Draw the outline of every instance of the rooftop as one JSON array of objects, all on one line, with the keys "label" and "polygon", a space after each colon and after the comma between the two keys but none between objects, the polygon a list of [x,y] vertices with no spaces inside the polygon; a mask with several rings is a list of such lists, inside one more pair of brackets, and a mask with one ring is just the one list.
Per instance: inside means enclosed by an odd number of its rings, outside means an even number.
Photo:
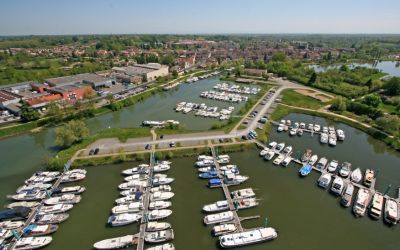
[{"label": "rooftop", "polygon": [[47,83],[58,86],[61,85],[70,85],[70,84],[87,82],[91,83],[107,81],[108,79],[102,76],[97,75],[92,73],[84,73],[82,74],[74,75],[61,77],[48,79],[45,80]]},{"label": "rooftop", "polygon": [[0,102],[3,102],[12,100],[20,98],[20,96],[7,91],[1,90],[0,91]]}]

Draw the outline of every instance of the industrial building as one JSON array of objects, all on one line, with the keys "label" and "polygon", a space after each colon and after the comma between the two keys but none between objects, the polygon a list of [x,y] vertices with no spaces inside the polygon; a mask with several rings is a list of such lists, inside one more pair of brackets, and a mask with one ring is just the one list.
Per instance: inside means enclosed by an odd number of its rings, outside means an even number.
[{"label": "industrial building", "polygon": [[136,64],[132,66],[122,67],[112,67],[113,74],[116,79],[125,83],[139,83],[145,81],[151,81],[155,80],[159,77],[163,77],[169,75],[169,67],[167,66],[156,63],[150,63],[146,64]]}]

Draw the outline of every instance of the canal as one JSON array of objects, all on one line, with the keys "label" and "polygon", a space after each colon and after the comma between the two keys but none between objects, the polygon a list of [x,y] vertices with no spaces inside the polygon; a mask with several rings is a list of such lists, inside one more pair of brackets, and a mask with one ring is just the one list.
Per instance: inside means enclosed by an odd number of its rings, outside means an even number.
[{"label": "canal", "polygon": [[[381,61],[374,64],[368,63],[352,63],[347,65],[351,68],[360,67],[372,68],[377,69],[383,72],[383,73],[387,73],[388,75],[393,76],[400,77],[400,63],[397,61]],[[324,72],[331,69],[337,69],[341,67],[341,64],[337,65],[322,66],[317,64],[311,64],[313,65],[309,65],[309,67],[314,69],[317,72]]]}]

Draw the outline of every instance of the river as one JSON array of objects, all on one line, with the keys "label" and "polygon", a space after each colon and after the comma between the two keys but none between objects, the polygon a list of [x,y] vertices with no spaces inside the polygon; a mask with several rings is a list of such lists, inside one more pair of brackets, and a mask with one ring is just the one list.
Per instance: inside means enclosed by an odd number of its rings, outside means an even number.
[{"label": "river", "polygon": [[[382,71],[383,73],[387,73],[388,75],[393,76],[400,77],[400,68],[398,62],[394,61],[380,61],[375,64],[367,63],[354,63],[347,65],[351,68],[357,67],[360,66],[360,67],[375,68]],[[324,72],[331,69],[335,69],[340,68],[341,65],[334,65],[324,66],[313,64],[314,65],[309,65],[309,67],[314,69],[317,72]]]}]

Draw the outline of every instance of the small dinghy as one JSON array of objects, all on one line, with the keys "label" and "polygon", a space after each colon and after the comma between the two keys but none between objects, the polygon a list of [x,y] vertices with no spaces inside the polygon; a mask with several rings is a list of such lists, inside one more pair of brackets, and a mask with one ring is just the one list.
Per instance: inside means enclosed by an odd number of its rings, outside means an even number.
[{"label": "small dinghy", "polygon": [[49,199],[44,200],[44,202],[46,205],[65,204],[75,204],[80,202],[81,198],[81,196],[72,194],[64,194],[64,195],[57,197],[47,198]]},{"label": "small dinghy", "polygon": [[154,201],[149,203],[149,209],[151,210],[160,209],[164,209],[168,208],[172,206],[172,202],[168,201],[164,201],[160,200],[161,201]]},{"label": "small dinghy", "polygon": [[105,249],[115,249],[126,248],[135,245],[137,245],[139,235],[137,234],[135,235],[128,235],[120,237],[103,240],[95,243],[93,246],[96,249],[102,250]]},{"label": "small dinghy", "polygon": [[63,222],[69,218],[69,214],[65,213],[61,213],[57,214],[51,214],[37,215],[34,221],[34,223],[39,225],[52,224],[59,224]]},{"label": "small dinghy", "polygon": [[173,244],[171,243],[165,243],[165,244],[152,247],[145,249],[148,250],[175,250],[175,248]]},{"label": "small dinghy", "polygon": [[167,222],[148,222],[146,228],[146,232],[152,232],[164,230],[170,228],[171,228],[171,224]]},{"label": "small dinghy", "polygon": [[149,212],[148,217],[149,220],[152,221],[166,218],[172,214],[172,210],[166,209],[162,209],[158,210],[153,210]]},{"label": "small dinghy", "polygon": [[39,212],[38,210],[38,215],[50,214],[63,213],[72,209],[73,207],[73,205],[71,204],[55,204],[57,205],[48,206],[44,206],[40,207]]},{"label": "small dinghy", "polygon": [[158,231],[154,232],[150,232],[145,235],[145,242],[150,243],[159,243],[171,240],[175,239],[174,238],[174,234],[173,229],[168,229],[166,230]]},{"label": "small dinghy", "polygon": [[363,176],[361,171],[360,168],[358,168],[354,170],[351,174],[351,180],[356,183],[359,183],[362,179]]},{"label": "small dinghy", "polygon": [[114,227],[118,226],[122,226],[126,225],[139,221],[142,217],[142,215],[138,213],[121,213],[123,214],[114,215],[110,216],[107,223]]}]

